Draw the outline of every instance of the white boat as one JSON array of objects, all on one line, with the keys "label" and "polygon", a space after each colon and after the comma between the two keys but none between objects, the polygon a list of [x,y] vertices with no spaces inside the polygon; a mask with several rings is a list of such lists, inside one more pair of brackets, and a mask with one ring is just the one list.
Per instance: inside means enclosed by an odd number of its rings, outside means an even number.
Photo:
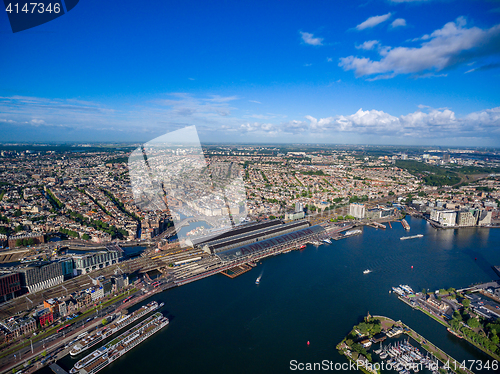
[{"label": "white boat", "polygon": [[255,284],[259,284],[261,279],[262,275],[261,275],[256,279]]},{"label": "white boat", "polygon": [[82,338],[79,342],[74,345],[69,354],[74,357],[93,347],[115,333],[147,314],[159,308],[158,302],[154,301],[142,306],[142,307],[129,315],[122,316],[111,324]]},{"label": "white boat", "polygon": [[410,294],[413,294],[414,292],[412,288],[407,285],[399,285],[399,288],[403,289],[406,292]]},{"label": "white boat", "polygon": [[76,363],[70,371],[71,374],[94,374],[108,365],[164,327],[169,324],[168,318],[162,316],[161,313],[157,313],[141,322],[118,337],[111,342],[91,353]]},{"label": "white boat", "polygon": [[417,235],[402,237],[400,237],[400,240],[405,240],[417,238],[421,238],[425,235],[421,234],[417,234]]},{"label": "white boat", "polygon": [[367,269],[363,271],[363,274],[368,274],[372,272],[371,270]]}]

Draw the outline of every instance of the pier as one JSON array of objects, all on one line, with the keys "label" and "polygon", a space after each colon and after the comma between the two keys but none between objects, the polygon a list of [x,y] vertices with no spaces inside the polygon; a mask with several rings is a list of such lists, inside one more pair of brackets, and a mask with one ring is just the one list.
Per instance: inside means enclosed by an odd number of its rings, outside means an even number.
[{"label": "pier", "polygon": [[404,219],[403,219],[399,222],[401,222],[404,229],[406,230],[410,230],[410,226],[406,220]]},{"label": "pier", "polygon": [[470,374],[474,374],[473,372],[465,367],[458,361],[453,358],[438,347],[403,323],[402,324],[405,329],[405,333],[420,344],[424,349],[435,357],[444,364],[448,366],[451,371],[457,374],[461,374],[465,373]]},{"label": "pier", "polygon": [[58,364],[54,363],[49,366],[52,371],[56,374],[68,374],[68,372],[61,368]]},{"label": "pier", "polygon": [[367,224],[367,225],[375,228],[386,229],[386,226],[378,222],[374,221]]},{"label": "pier", "polygon": [[221,272],[221,273],[232,279],[249,271],[253,268],[247,264],[242,264],[225,270]]}]

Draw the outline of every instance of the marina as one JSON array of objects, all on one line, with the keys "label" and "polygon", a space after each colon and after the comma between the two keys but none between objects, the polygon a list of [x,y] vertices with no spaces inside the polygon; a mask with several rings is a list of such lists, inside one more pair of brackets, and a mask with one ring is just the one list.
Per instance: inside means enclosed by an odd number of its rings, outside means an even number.
[{"label": "marina", "polygon": [[[342,342],[337,345],[339,352],[358,364],[358,368],[364,372],[373,373],[379,373],[381,366],[387,370],[394,370],[401,374],[411,374],[425,371],[435,374],[447,372],[452,372],[456,374],[473,374],[473,372],[422,336],[410,328],[405,323],[382,316],[373,316],[368,315],[361,324],[354,326],[350,334]],[[376,334],[359,332],[362,326],[380,326],[381,332]],[[379,348],[373,350],[373,354],[367,352],[368,348],[380,342]],[[353,335],[357,335],[358,339],[351,341]],[[407,336],[403,339],[399,338],[402,334]]]}]

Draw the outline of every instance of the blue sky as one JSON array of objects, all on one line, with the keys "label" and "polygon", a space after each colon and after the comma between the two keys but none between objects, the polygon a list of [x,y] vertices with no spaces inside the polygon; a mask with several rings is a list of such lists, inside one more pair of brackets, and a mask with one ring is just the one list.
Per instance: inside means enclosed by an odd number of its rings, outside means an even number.
[{"label": "blue sky", "polygon": [[500,139],[500,1],[397,0],[335,1],[229,1],[207,2],[186,0],[181,2],[149,1],[94,2],[82,1],[68,14],[41,26],[13,34],[5,12],[0,17],[0,141],[145,141],[186,126],[196,125],[202,142],[327,143],[499,146]]}]

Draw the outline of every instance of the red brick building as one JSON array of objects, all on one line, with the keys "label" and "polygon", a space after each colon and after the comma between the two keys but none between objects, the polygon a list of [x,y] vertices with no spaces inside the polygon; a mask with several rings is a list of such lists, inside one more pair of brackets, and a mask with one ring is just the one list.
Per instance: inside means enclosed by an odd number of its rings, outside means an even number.
[{"label": "red brick building", "polygon": [[53,323],[53,314],[47,307],[36,312],[35,318],[36,318],[40,326],[43,327],[47,325],[49,325]]}]

